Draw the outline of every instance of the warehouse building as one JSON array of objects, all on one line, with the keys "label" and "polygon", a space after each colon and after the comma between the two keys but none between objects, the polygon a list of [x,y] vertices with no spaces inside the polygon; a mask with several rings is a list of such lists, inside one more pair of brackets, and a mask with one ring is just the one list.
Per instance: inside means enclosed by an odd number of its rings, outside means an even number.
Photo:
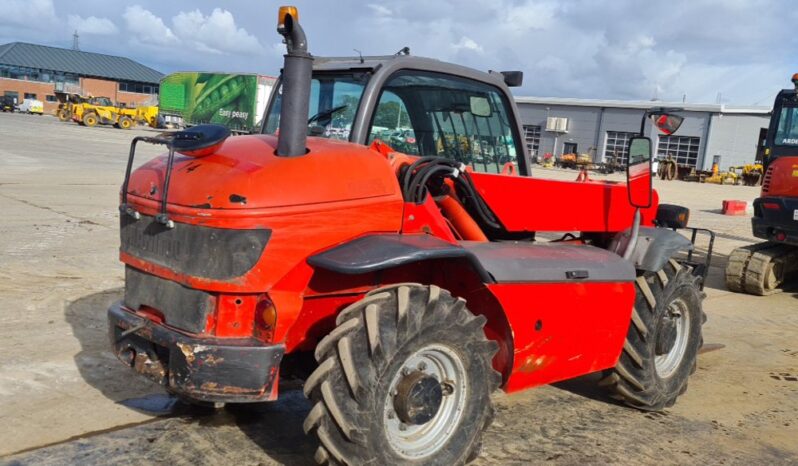
[{"label": "warehouse building", "polygon": [[44,111],[52,114],[58,106],[55,91],[110,98],[114,102],[130,106],[147,103],[157,103],[158,88],[162,73],[127,58],[61,48],[17,42],[0,45],[0,93],[15,98],[19,102],[26,98],[36,99],[44,102]]},{"label": "warehouse building", "polygon": [[646,124],[646,135],[652,138],[656,156],[664,157],[669,155],[680,163],[708,171],[717,160],[721,169],[753,162],[761,146],[768,125],[771,107],[733,106],[718,104],[701,104],[669,103],[654,101],[624,101],[557,98],[515,97],[524,129],[524,136],[533,160],[549,152],[557,157],[567,153],[589,153],[595,162],[611,161],[613,156],[625,162],[629,138],[639,133],[643,113],[655,107],[680,108],[679,114],[686,118],[676,134],[668,136],[658,134],[651,124]]}]

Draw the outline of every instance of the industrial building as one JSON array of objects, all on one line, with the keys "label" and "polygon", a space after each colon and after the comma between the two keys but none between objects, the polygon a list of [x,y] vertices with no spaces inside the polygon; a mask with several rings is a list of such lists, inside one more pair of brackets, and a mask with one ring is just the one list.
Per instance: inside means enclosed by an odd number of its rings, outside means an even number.
[{"label": "industrial building", "polygon": [[19,42],[0,45],[0,93],[15,98],[20,102],[27,97],[44,102],[44,112],[51,113],[57,108],[56,91],[106,97],[119,104],[132,105],[157,102],[158,86],[163,74],[128,58]]},{"label": "industrial building", "polygon": [[754,162],[768,125],[771,108],[756,106],[733,106],[721,104],[696,104],[643,101],[594,100],[561,98],[515,97],[524,127],[524,136],[533,160],[549,152],[557,157],[567,153],[586,153],[591,155],[594,162],[611,161],[614,155],[617,161],[626,160],[629,138],[639,133],[642,116],[646,111],[658,107],[679,108],[678,113],[686,118],[676,134],[668,136],[658,134],[651,124],[646,124],[645,134],[653,139],[655,154],[659,157],[671,156],[679,163],[692,165],[699,169],[709,170],[716,160],[722,169]]}]

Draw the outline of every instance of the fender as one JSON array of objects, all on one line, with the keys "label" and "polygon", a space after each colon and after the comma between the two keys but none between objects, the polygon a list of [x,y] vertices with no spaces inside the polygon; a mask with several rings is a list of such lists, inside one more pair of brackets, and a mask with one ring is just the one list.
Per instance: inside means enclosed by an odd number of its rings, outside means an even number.
[{"label": "fender", "polygon": [[360,237],[310,257],[306,260],[312,266],[347,275],[362,274],[391,268],[412,263],[436,259],[467,259],[484,283],[491,283],[495,281],[472,252],[458,245],[447,242],[430,235],[376,234]]},{"label": "fender", "polygon": [[[638,240],[633,253],[630,259],[633,263],[636,269],[651,272],[656,272],[662,269],[668,260],[677,252],[693,250],[693,245],[689,239],[674,231],[666,228],[640,227]],[[630,231],[629,228],[616,236],[609,250],[617,252],[622,252],[628,242]]]}]

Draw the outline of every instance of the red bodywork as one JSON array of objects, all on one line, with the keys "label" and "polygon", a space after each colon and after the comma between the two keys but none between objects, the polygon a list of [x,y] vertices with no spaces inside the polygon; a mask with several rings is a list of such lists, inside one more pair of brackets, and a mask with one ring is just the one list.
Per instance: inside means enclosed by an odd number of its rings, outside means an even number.
[{"label": "red bodywork", "polygon": [[[217,293],[216,306],[201,337],[230,338],[255,337],[266,343],[284,343],[287,353],[313,349],[319,339],[332,329],[336,313],[374,288],[396,282],[415,282],[438,285],[467,300],[472,311],[487,316],[486,335],[501,345],[493,364],[504,376],[507,391],[553,382],[614,366],[622,348],[634,301],[634,283],[585,283],[571,282],[486,284],[462,262],[442,260],[410,264],[383,271],[359,275],[344,275],[311,267],[306,258],[353,239],[375,233],[430,234],[452,243],[477,233],[457,230],[452,224],[466,225],[468,219],[446,218],[431,196],[422,206],[404,202],[397,179],[398,162],[408,157],[390,153],[381,145],[373,149],[334,140],[308,138],[309,154],[298,157],[275,157],[276,138],[267,134],[229,138],[216,153],[202,158],[176,157],[171,179],[168,214],[176,222],[230,229],[269,228],[273,233],[258,263],[244,275],[229,281],[196,278],[123,253],[120,259],[130,266],[189,287]],[[631,226],[634,209],[629,205],[625,184],[609,182],[567,182],[505,175],[471,174],[478,191],[509,232],[619,232]],[[151,160],[133,173],[129,185],[128,203],[145,215],[157,214],[166,156]],[[265,302],[275,305],[277,318],[273,328],[265,328],[255,310]],[[656,210],[656,195],[651,207],[642,211],[643,224],[650,225]]]},{"label": "red bodywork", "polygon": [[761,196],[777,197],[798,198],[798,157],[792,156],[781,156],[774,159],[769,163],[767,172],[763,181]]}]

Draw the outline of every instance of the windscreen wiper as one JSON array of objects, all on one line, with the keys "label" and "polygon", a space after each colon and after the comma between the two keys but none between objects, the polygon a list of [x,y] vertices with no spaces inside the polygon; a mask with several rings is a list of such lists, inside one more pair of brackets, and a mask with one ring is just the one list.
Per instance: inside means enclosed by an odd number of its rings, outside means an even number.
[{"label": "windscreen wiper", "polygon": [[321,111],[312,116],[308,120],[308,125],[323,118],[329,117],[338,112],[346,108],[348,108],[348,104],[344,104],[325,110]]}]

